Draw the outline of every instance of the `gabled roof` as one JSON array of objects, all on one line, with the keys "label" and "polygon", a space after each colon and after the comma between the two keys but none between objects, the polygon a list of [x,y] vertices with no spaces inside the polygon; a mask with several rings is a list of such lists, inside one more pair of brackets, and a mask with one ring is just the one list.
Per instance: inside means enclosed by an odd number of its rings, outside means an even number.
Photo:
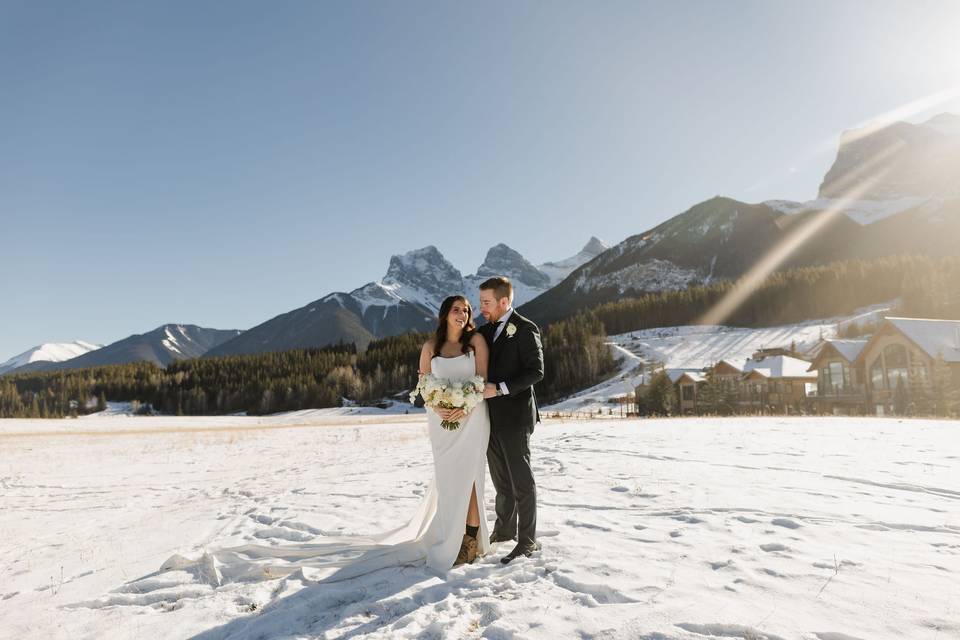
[{"label": "gabled roof", "polygon": [[838,353],[848,361],[852,363],[857,357],[866,345],[868,341],[867,339],[858,340],[848,339],[831,339],[826,342],[836,349]]},{"label": "gabled roof", "polygon": [[684,381],[696,383],[703,382],[706,380],[706,376],[702,372],[696,371],[685,371],[679,376],[675,382],[679,382]]},{"label": "gabled roof", "polygon": [[960,320],[923,319],[913,318],[889,317],[885,319],[931,357],[936,358],[940,353],[947,362],[960,362]]},{"label": "gabled roof", "polygon": [[815,370],[818,366],[821,359],[829,356],[834,353],[838,355],[849,363],[854,363],[859,355],[869,342],[867,339],[825,339],[822,342],[815,358],[810,366],[809,370]]},{"label": "gabled roof", "polygon": [[686,374],[701,375],[701,371],[699,369],[683,368],[672,368],[670,369],[666,369],[667,375],[672,383],[676,384],[680,378]]},{"label": "gabled roof", "polygon": [[742,367],[737,365],[729,360],[723,359],[714,364],[714,368],[715,370],[722,365],[729,367],[739,373],[742,372]]},{"label": "gabled roof", "polygon": [[743,368],[744,374],[756,373],[767,378],[801,378],[814,380],[818,377],[816,372],[808,372],[810,362],[789,356],[780,355],[767,357],[760,360],[747,360]]}]

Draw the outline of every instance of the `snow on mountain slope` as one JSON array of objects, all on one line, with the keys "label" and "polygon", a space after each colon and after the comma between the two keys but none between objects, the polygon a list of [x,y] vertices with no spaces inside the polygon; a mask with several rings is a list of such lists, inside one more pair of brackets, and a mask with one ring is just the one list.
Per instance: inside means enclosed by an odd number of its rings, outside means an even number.
[{"label": "snow on mountain slope", "polygon": [[537,266],[538,269],[549,277],[551,286],[558,284],[576,269],[594,258],[608,249],[609,245],[595,237],[591,237],[582,250],[572,257],[563,260],[552,262],[548,262]]},{"label": "snow on mountain slope", "polygon": [[683,267],[666,260],[652,258],[645,262],[632,264],[613,272],[599,275],[582,272],[576,281],[576,290],[584,292],[611,287],[616,287],[621,294],[628,290],[641,291],[659,291],[682,290],[701,281],[701,275],[697,270]]},{"label": "snow on mountain slope", "polygon": [[462,285],[462,274],[441,254],[437,248],[431,245],[424,248],[393,256],[388,270],[381,283],[385,291],[390,291],[396,298],[437,311],[443,298],[459,290]]},{"label": "snow on mountain slope", "polygon": [[[475,301],[479,284],[493,275],[503,275],[511,278],[515,291],[515,307],[539,295],[564,278],[577,267],[596,256],[606,248],[603,242],[593,237],[577,255],[560,261],[545,263],[546,270],[536,267],[508,245],[501,243],[490,248],[483,263],[473,274],[463,276],[433,245],[392,257],[388,271],[381,281],[369,283],[346,294],[331,294],[325,300],[332,296],[351,297],[357,302],[364,313],[371,307],[391,306],[406,302],[423,308],[435,314],[445,296],[462,292]],[[346,306],[342,299],[338,299],[342,306]]]},{"label": "snow on mountain slope", "polygon": [[22,353],[0,364],[0,375],[24,365],[35,362],[61,362],[101,348],[103,346],[83,341],[76,341],[67,343],[45,343]]},{"label": "snow on mountain slope", "polygon": [[801,203],[782,200],[771,200],[763,203],[784,213],[791,214],[797,214],[812,211],[821,211],[837,207],[848,217],[862,226],[870,224],[910,209],[929,203],[936,202],[936,199],[924,196],[909,196],[888,200],[849,200],[825,198],[819,198]]},{"label": "snow on mountain slope", "polygon": [[166,325],[162,328],[164,337],[161,340],[161,344],[171,352],[182,357],[196,357],[191,354],[196,353],[199,348],[202,353],[205,347],[198,347],[195,339],[190,334],[187,328],[183,325]]},{"label": "snow on mountain slope", "polygon": [[475,303],[479,296],[479,284],[493,276],[507,276],[514,286],[514,305],[518,306],[535,297],[552,286],[550,277],[526,260],[522,255],[505,244],[500,243],[491,248],[488,252],[484,261],[473,275],[466,276],[463,280],[462,290]]}]

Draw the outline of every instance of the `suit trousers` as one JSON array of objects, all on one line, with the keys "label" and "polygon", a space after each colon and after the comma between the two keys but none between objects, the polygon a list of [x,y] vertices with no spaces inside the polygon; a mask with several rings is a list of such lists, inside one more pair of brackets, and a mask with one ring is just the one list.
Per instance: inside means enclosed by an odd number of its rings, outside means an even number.
[{"label": "suit trousers", "polygon": [[536,539],[536,488],[530,460],[529,442],[531,433],[522,427],[491,428],[487,453],[488,467],[497,493],[496,504],[497,518],[493,534],[508,539],[517,533],[519,543],[532,542]]}]

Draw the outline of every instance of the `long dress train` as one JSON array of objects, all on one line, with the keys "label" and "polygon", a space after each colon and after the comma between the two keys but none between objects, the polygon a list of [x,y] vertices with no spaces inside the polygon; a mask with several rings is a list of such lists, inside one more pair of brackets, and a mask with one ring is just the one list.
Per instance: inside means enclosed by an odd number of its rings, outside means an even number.
[{"label": "long dress train", "polygon": [[[459,430],[449,431],[442,428],[440,417],[428,409],[428,430],[434,461],[434,475],[416,511],[404,526],[375,536],[349,536],[325,537],[323,542],[275,546],[248,544],[214,550],[195,561],[176,555],[167,560],[159,570],[188,570],[204,582],[217,586],[225,582],[267,580],[298,573],[306,580],[313,582],[333,582],[351,578],[384,568],[425,564],[438,571],[447,571],[453,566],[462,542],[470,496],[471,485],[475,486],[480,516],[478,539],[478,554],[483,555],[489,551],[489,534],[484,512],[484,487],[486,455],[490,431],[490,424],[486,403],[482,402],[462,421]],[[450,358],[434,357],[431,364],[435,376],[451,379],[465,379],[475,375],[475,359],[473,353]]]}]

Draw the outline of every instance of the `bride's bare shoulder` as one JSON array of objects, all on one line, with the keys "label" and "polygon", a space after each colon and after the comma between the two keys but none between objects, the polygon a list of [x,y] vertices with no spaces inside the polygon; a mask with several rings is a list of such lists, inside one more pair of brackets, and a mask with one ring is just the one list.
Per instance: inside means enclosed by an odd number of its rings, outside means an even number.
[{"label": "bride's bare shoulder", "polygon": [[486,348],[487,346],[485,338],[477,331],[470,337],[470,345],[475,348]]}]

